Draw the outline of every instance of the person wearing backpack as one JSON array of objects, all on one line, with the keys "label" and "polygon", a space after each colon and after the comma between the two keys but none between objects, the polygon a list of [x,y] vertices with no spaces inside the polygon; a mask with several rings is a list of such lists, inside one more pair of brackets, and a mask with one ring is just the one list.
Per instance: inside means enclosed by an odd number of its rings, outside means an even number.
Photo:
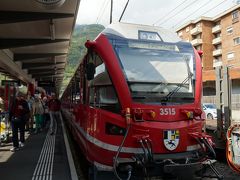
[{"label": "person wearing backpack", "polygon": [[[17,93],[15,99],[13,99],[12,105],[9,112],[9,119],[11,123],[12,129],[12,134],[13,148],[12,148],[9,150],[13,152],[19,150],[19,147],[23,147],[24,146],[25,138],[25,125],[27,120],[27,116],[29,112],[29,109],[27,101],[24,98],[23,94]],[[18,131],[20,131],[20,142],[18,136],[18,135]]]}]

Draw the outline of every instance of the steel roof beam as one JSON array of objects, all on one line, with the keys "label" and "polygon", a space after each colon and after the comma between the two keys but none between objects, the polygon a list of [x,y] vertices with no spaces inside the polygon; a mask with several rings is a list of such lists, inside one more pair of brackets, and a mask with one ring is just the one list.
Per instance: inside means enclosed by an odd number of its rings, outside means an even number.
[{"label": "steel roof beam", "polygon": [[49,78],[56,77],[62,77],[65,75],[63,74],[45,74],[44,76],[40,74],[34,74],[36,75],[32,75],[32,77],[37,78],[41,78],[41,79],[49,77]]},{"label": "steel roof beam", "polygon": [[43,44],[56,43],[62,42],[69,41],[69,39],[57,39],[53,40],[49,39],[26,39],[16,38],[12,39],[8,38],[0,38],[0,49],[5,49],[21,47],[26,46],[30,46]]},{"label": "steel roof beam", "polygon": [[34,21],[43,20],[54,19],[65,18],[69,18],[74,17],[74,14],[70,13],[53,13],[35,12],[30,12],[12,11],[5,11],[1,10],[0,13],[0,24],[5,24],[21,22]]},{"label": "steel roof beam", "polygon": [[64,72],[65,69],[63,68],[58,69],[54,70],[56,69],[44,69],[44,70],[43,72],[40,68],[38,72],[38,70],[29,70],[28,73],[33,75],[34,74],[42,74],[51,73],[60,72]]},{"label": "steel roof beam", "polygon": [[57,67],[55,68],[62,66],[60,67],[65,66],[65,62],[61,62],[59,63],[55,63],[57,64],[51,63],[23,63],[22,66],[23,69],[39,69],[52,68]]},{"label": "steel roof beam", "polygon": [[32,77],[47,77],[55,75],[62,75],[65,73],[61,73],[49,72],[42,72],[44,73],[32,74]]},{"label": "steel roof beam", "polygon": [[9,50],[0,50],[0,64],[1,68],[5,69],[9,72],[8,73],[17,78],[27,83],[34,83],[34,79],[32,79],[31,75],[29,75],[15,63],[12,60],[13,55],[12,54]]},{"label": "steel roof beam", "polygon": [[15,53],[14,56],[14,61],[29,60],[37,59],[42,58],[54,57],[59,56],[64,56],[68,54],[66,53]]},{"label": "steel roof beam", "polygon": [[[56,77],[48,76],[46,77],[36,77],[36,81],[52,81],[56,82],[56,81],[60,83],[62,82],[59,82],[63,80],[63,77]],[[61,80],[56,80],[57,78],[61,78]]]}]

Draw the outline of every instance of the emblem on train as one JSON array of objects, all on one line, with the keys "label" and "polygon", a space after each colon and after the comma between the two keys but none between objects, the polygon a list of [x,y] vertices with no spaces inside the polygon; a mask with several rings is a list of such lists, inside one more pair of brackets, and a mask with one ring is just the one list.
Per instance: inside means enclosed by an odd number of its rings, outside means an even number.
[{"label": "emblem on train", "polygon": [[171,150],[171,151],[176,149],[179,143],[179,130],[164,130],[164,143],[165,147],[169,150]]}]

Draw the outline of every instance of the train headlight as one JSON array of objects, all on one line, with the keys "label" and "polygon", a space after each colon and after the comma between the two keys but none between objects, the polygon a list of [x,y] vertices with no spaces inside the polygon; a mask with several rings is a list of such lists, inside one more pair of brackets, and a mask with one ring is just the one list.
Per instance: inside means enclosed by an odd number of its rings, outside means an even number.
[{"label": "train headlight", "polygon": [[182,110],[181,113],[185,114],[188,120],[189,119],[193,119],[193,111],[187,110]]},{"label": "train headlight", "polygon": [[188,120],[189,119],[202,119],[202,117],[201,117],[203,112],[201,112],[203,111],[199,108],[195,109],[185,109],[181,110],[181,113],[185,114]]},{"label": "train headlight", "polygon": [[155,112],[151,110],[149,113],[152,119],[153,117],[153,120],[156,116],[156,112]]},{"label": "train headlight", "polygon": [[187,111],[185,112],[186,114],[188,119],[193,119],[193,112],[191,111]]}]

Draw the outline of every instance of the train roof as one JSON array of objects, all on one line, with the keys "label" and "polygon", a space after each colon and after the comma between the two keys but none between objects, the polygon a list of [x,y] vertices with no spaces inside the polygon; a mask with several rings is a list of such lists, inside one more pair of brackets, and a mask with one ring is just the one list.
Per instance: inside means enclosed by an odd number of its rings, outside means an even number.
[{"label": "train roof", "polygon": [[123,23],[117,22],[119,23],[114,23],[109,25],[102,33],[106,35],[110,34],[118,36],[129,39],[138,39],[142,36],[140,34],[141,32],[143,36],[145,32],[145,36],[146,38],[146,33],[150,35],[152,37],[157,39],[148,39],[151,40],[161,41],[168,42],[178,42],[182,40],[177,36],[177,34],[176,33],[166,29],[160,27],[154,26],[143,25],[137,24]]}]

